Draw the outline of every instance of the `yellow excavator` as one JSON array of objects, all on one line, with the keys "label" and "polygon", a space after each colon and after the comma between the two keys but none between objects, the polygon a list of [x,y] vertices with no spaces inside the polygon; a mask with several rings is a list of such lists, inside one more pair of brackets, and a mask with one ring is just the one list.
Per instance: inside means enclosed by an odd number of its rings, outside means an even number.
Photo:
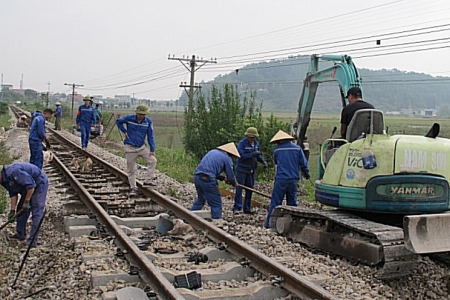
[{"label": "yellow excavator", "polygon": [[[450,229],[449,187],[450,169],[445,165],[450,152],[450,139],[438,138],[439,124],[435,123],[425,136],[405,135],[388,135],[385,130],[383,113],[376,109],[364,109],[356,112],[348,127],[346,137],[326,139],[319,149],[319,177],[315,182],[315,199],[329,209],[316,210],[287,206],[278,206],[271,215],[270,226],[280,234],[314,248],[339,255],[358,262],[380,267],[379,278],[395,278],[410,274],[420,254],[450,251]],[[352,87],[362,88],[360,76],[350,56],[330,55],[312,55],[309,69],[304,84],[298,107],[298,116],[291,133],[308,156],[308,146],[305,139],[317,90],[319,83],[333,81],[338,83],[343,107],[349,104],[344,94]],[[331,67],[320,69],[322,62],[333,63]]]}]

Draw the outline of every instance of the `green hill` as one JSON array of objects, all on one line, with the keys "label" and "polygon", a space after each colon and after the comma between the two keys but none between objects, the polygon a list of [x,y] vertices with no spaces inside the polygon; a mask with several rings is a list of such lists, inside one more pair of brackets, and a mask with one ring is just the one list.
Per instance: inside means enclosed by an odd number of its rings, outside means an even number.
[{"label": "green hill", "polygon": [[[236,84],[241,92],[256,91],[256,99],[263,102],[263,110],[268,111],[296,111],[303,84],[309,65],[310,56],[298,56],[285,59],[247,65],[236,72],[218,76],[209,82],[202,82],[202,92],[208,95],[211,84],[219,86],[225,83],[231,83]],[[364,99],[383,111],[399,110],[403,108],[412,108],[416,110],[431,108],[438,109],[443,105],[448,103],[450,99],[450,77],[434,77],[430,75],[396,70],[373,70],[358,68],[362,78]],[[313,111],[327,113],[337,113],[341,111],[341,107],[337,83],[320,83]],[[186,103],[187,98],[184,94],[180,99],[181,103]],[[323,63],[321,68],[327,66]],[[355,64],[359,67],[356,59]]]}]

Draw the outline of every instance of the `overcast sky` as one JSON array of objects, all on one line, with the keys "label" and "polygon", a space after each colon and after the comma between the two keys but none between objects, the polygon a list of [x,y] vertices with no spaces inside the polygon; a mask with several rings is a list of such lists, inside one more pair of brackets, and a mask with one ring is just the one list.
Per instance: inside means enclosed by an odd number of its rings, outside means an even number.
[{"label": "overcast sky", "polygon": [[[450,0],[383,0],[373,1],[351,0],[272,0],[204,0],[192,1],[164,0],[158,1],[126,0],[2,0],[0,7],[0,71],[3,75],[3,83],[19,88],[22,73],[24,87],[46,92],[50,81],[50,92],[69,92],[70,88],[63,83],[84,84],[77,91],[83,94],[110,96],[117,94],[128,94],[137,98],[164,99],[177,99],[183,89],[179,88],[180,82],[189,82],[189,73],[178,60],[168,60],[168,55],[179,57],[195,55],[206,60],[217,57],[217,64],[207,63],[195,73],[195,81],[209,80],[248,64],[276,58],[281,59],[291,55],[309,55],[314,53],[351,54],[357,67],[375,69],[396,69],[430,74],[434,76],[450,76]],[[376,39],[381,39],[381,45],[376,45]]]}]

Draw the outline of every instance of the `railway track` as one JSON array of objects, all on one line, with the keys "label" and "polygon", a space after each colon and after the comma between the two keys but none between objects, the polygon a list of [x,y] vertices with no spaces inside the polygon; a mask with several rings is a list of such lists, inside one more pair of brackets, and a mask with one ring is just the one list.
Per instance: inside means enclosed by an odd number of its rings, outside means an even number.
[{"label": "railway track", "polygon": [[[84,253],[84,264],[90,264],[98,258],[123,261],[115,264],[129,269],[122,272],[123,281],[134,280],[147,291],[148,295],[160,299],[223,299],[272,299],[289,295],[304,299],[338,299],[312,280],[293,271],[278,261],[265,255],[202,217],[202,213],[196,215],[172,200],[154,190],[145,188],[138,181],[139,193],[136,197],[129,197],[126,174],[115,166],[87,152],[57,132],[48,128],[54,156],[52,163],[44,168],[51,180],[58,181],[57,187],[64,191],[65,204],[63,210],[66,215],[65,224],[69,235],[76,240],[76,245],[84,250],[98,248],[100,241],[110,246],[103,255]],[[184,288],[175,288],[174,283],[176,276],[189,274],[195,272],[208,282],[202,289],[194,291]],[[165,234],[173,218],[180,219],[194,227],[190,237]],[[92,275],[91,285],[103,287],[108,277],[97,273]],[[82,170],[76,166],[75,161],[85,162],[89,159],[92,163],[92,167]],[[114,299],[112,288],[103,288],[104,299]],[[246,280],[251,282],[238,285],[239,289],[228,287],[228,282],[241,282]],[[190,260],[190,264],[186,265],[186,260]]]}]

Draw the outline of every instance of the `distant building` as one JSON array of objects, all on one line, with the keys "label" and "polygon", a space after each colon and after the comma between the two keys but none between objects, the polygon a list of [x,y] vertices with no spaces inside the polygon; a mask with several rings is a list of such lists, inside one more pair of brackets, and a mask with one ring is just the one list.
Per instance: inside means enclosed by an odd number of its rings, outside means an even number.
[{"label": "distant building", "polygon": [[[74,101],[72,102],[76,103],[80,103],[83,102],[83,96],[81,94],[75,93],[74,96]],[[68,94],[67,97],[67,102],[71,103],[72,101],[72,94]]]},{"label": "distant building", "polygon": [[25,89],[14,89],[10,88],[9,90],[16,93],[21,94],[23,96],[25,96]]},{"label": "distant building", "polygon": [[401,115],[401,112],[399,111],[388,111],[387,110],[386,115],[397,115],[395,116]]},{"label": "distant building", "polygon": [[115,97],[114,97],[116,101],[121,102],[129,102],[130,104],[131,100],[131,96],[127,95],[115,95]]},{"label": "distant building", "polygon": [[13,87],[13,85],[11,84],[2,84],[1,86],[1,90],[6,89],[12,89]]},{"label": "distant building", "polygon": [[418,115],[423,116],[432,117],[437,116],[437,110],[435,109],[424,109],[419,111]]},{"label": "distant building", "polygon": [[410,108],[406,109],[402,109],[400,110],[400,114],[404,116],[414,116],[415,114],[414,110]]}]

